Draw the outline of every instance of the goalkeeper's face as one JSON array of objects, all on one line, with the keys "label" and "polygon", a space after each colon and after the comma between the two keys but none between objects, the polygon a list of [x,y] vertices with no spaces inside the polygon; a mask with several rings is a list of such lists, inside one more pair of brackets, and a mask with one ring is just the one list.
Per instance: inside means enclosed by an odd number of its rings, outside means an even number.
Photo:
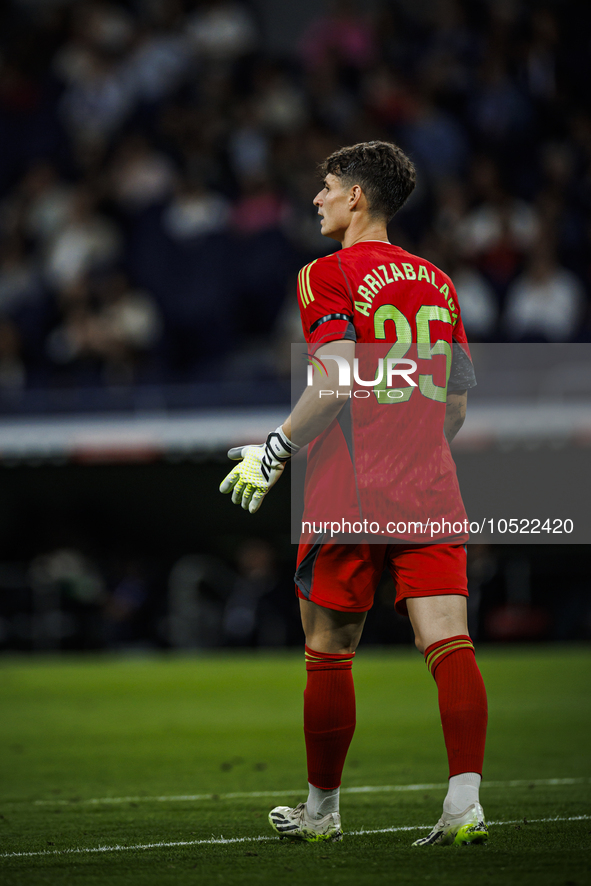
[{"label": "goalkeeper's face", "polygon": [[352,218],[351,200],[354,195],[352,187],[345,187],[339,178],[329,173],[324,180],[322,188],[316,196],[313,202],[316,207],[321,218],[321,233],[325,236],[342,242]]}]

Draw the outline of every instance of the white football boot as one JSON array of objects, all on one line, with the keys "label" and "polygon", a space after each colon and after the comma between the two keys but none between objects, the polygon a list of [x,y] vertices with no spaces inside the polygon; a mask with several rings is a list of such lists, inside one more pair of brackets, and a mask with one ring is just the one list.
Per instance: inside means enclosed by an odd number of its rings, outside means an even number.
[{"label": "white football boot", "polygon": [[342,841],[343,833],[341,827],[341,819],[339,813],[335,812],[330,813],[319,819],[313,819],[308,816],[306,803],[300,803],[294,808],[282,806],[275,807],[269,814],[269,821],[272,827],[281,838],[286,837],[292,839],[304,840],[309,842],[330,841]]},{"label": "white football boot", "polygon": [[459,814],[444,813],[429,835],[415,841],[412,845],[417,846],[451,845],[460,846],[472,844],[481,844],[486,842],[488,837],[488,828],[486,824],[482,807],[479,803],[475,803]]}]

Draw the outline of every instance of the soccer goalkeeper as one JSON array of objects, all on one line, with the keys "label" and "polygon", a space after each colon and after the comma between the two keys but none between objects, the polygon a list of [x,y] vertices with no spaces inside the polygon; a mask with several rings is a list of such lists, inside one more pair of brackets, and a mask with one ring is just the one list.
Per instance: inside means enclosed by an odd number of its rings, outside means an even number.
[{"label": "soccer goalkeeper", "polygon": [[440,819],[429,834],[415,841],[414,846],[481,843],[489,836],[479,797],[487,723],[487,698],[467,627],[466,543],[465,514],[448,445],[464,421],[468,389],[476,384],[455,290],[449,277],[431,263],[389,243],[386,226],[416,186],[414,165],[396,145],[384,142],[367,142],[338,150],[325,161],[323,186],[315,198],[322,234],[339,242],[343,248],[304,267],[298,278],[298,297],[305,337],[311,354],[326,361],[322,387],[333,395],[318,396],[318,384],[308,387],[286,421],[260,446],[244,446],[229,452],[231,458],[241,459],[222,483],[220,489],[253,514],[280,476],[288,459],[308,442],[308,470],[317,496],[323,497],[323,478],[329,474],[326,452],[354,465],[361,436],[356,414],[361,407],[339,373],[341,359],[352,365],[357,344],[391,342],[404,357],[414,345],[423,361],[445,354],[445,380],[435,379],[435,369],[418,375],[419,381],[399,390],[400,402],[376,408],[371,442],[378,462],[389,467],[382,494],[398,508],[404,506],[446,517],[455,532],[442,532],[431,545],[403,535],[385,544],[328,542],[323,535],[300,539],[295,579],[306,642],[307,683],[303,701],[309,789],[308,799],[294,808],[279,806],[270,812],[270,822],[277,834],[312,841],[342,839],[339,798],[342,770],[356,724],[352,663],[382,570],[389,569],[396,586],[396,611],[410,617],[416,644],[437,684],[440,712],[449,764],[449,786]]}]

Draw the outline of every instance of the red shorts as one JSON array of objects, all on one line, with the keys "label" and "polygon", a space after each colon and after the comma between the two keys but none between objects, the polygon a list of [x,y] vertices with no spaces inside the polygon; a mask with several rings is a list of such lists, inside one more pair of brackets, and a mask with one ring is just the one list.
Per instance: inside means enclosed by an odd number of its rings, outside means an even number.
[{"label": "red shorts", "polygon": [[463,544],[342,544],[329,543],[300,544],[298,550],[297,568],[295,576],[296,593],[300,597],[332,610],[362,612],[372,608],[375,591],[384,570],[388,568],[396,587],[396,611],[407,616],[406,598],[453,594],[467,596],[466,549]]}]

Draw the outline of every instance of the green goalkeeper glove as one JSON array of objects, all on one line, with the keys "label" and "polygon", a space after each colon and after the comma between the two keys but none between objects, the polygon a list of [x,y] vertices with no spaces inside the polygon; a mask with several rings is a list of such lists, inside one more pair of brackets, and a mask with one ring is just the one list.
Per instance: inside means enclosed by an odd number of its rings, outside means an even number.
[{"label": "green goalkeeper glove", "polygon": [[232,492],[232,502],[253,513],[259,509],[265,496],[282,474],[287,460],[301,448],[287,438],[280,426],[268,436],[265,444],[249,445],[233,448],[228,451],[228,457],[235,460],[240,459],[240,463],[233,468],[220,485],[220,491],[225,494]]}]

